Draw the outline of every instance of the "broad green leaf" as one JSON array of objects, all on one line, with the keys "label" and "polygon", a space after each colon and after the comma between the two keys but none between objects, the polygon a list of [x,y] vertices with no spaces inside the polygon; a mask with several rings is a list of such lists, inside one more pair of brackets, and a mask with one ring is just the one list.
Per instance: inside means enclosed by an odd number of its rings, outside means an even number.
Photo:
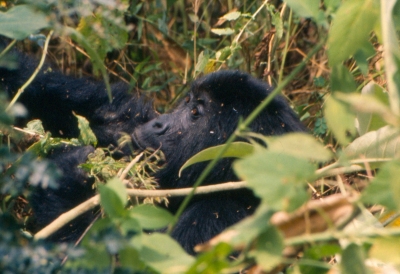
[{"label": "broad green leaf", "polygon": [[346,247],[342,254],[341,259],[340,265],[341,269],[341,273],[346,274],[365,274],[369,273],[369,272],[366,267],[364,262],[366,258],[366,256],[365,252],[362,247],[352,243]]},{"label": "broad green leaf", "polygon": [[324,162],[325,161],[329,161],[333,157],[332,153],[323,146],[323,144],[316,140],[312,135],[303,133],[290,133],[282,136],[276,137],[268,137],[267,142],[268,150],[273,151],[278,153],[282,153],[296,157],[300,159],[304,159]]},{"label": "broad green leaf", "polygon": [[368,187],[363,191],[361,200],[366,203],[371,204],[379,204],[386,207],[390,210],[400,211],[400,177],[399,173],[400,171],[400,161],[396,160],[387,163],[382,166],[377,175],[372,181]]},{"label": "broad green leaf", "polygon": [[112,178],[114,179],[109,180],[106,185],[99,185],[99,189],[101,204],[107,214],[111,217],[124,217],[126,214],[124,207],[127,201],[127,194],[126,189],[122,181],[117,178]]},{"label": "broad green leaf", "polygon": [[379,0],[352,0],[350,1],[344,1],[335,15],[329,35],[328,40],[328,57],[330,66],[333,67],[339,64],[350,57],[357,52],[358,49],[367,47],[365,44],[369,43],[368,39],[370,34],[380,17]]},{"label": "broad green leaf", "polygon": [[[371,111],[361,112],[363,111],[357,111],[357,129],[360,136],[366,134],[367,132],[377,130],[382,127],[386,125],[386,124],[382,117],[376,113],[374,113]],[[373,82],[369,82],[362,90],[362,95],[374,96],[372,97],[385,105],[388,105],[388,96],[381,87]],[[387,109],[389,108],[384,108],[387,113],[392,117],[393,117],[392,113]],[[379,108],[382,109],[382,107]]]},{"label": "broad green leaf", "polygon": [[385,67],[385,71],[390,101],[391,109],[396,115],[400,115],[400,78],[399,74],[400,62],[400,52],[399,43],[397,37],[396,29],[394,25],[393,16],[394,13],[399,11],[399,7],[400,6],[396,5],[397,0],[384,0],[386,1],[381,1],[383,14],[386,14],[386,16],[382,16],[381,20],[382,32],[382,36],[384,48],[383,52]]},{"label": "broad green leaf", "polygon": [[372,240],[372,244],[373,244],[369,252],[370,257],[373,258],[378,259],[383,262],[399,266],[400,264],[400,237],[379,237],[381,238],[376,238]]},{"label": "broad green leaf", "polygon": [[13,7],[6,12],[0,12],[0,34],[8,37],[14,39],[21,40],[29,36],[29,35],[49,26],[49,24],[45,15],[39,12],[34,11],[29,5],[18,5]]},{"label": "broad green leaf", "polygon": [[212,28],[211,31],[212,32],[216,34],[221,36],[222,35],[230,35],[234,33],[234,30],[230,28]]},{"label": "broad green leaf", "polygon": [[222,18],[223,18],[229,21],[235,20],[239,18],[241,14],[241,12],[236,11],[232,11],[222,16]]},{"label": "broad green leaf", "polygon": [[306,18],[312,18],[314,19],[318,18],[319,6],[319,1],[313,0],[285,0],[285,1],[289,6],[298,16]]},{"label": "broad green leaf", "polygon": [[144,273],[145,266],[144,262],[140,258],[140,256],[139,251],[135,248],[128,246],[118,251],[118,260],[122,267],[126,268],[133,272],[130,273]]},{"label": "broad green leaf", "polygon": [[164,209],[150,205],[141,205],[137,206],[130,210],[130,216],[134,218],[139,221],[141,226],[145,229],[159,229],[167,226],[173,219],[173,217],[170,212]]},{"label": "broad green leaf", "polygon": [[278,210],[293,211],[303,204],[307,200],[308,196],[305,190],[305,185],[308,181],[312,181],[315,177],[315,173],[316,167],[307,160],[295,157],[291,155],[265,149],[261,149],[244,159],[239,160],[234,163],[234,169],[239,177],[247,181],[250,188],[252,188],[256,195],[262,198],[264,202],[273,209]]},{"label": "broad green leaf", "polygon": [[78,115],[74,114],[74,115],[78,120],[78,127],[80,131],[79,140],[83,145],[91,145],[96,146],[97,144],[97,139],[95,135],[91,129],[88,121],[85,117]]},{"label": "broad green leaf", "polygon": [[362,157],[364,159],[376,159],[377,162],[384,160],[388,160],[400,156],[400,132],[398,129],[386,126],[378,130],[370,132],[356,139],[349,145],[344,149],[344,155],[338,160],[351,159],[358,159]]},{"label": "broad green leaf", "polygon": [[[226,145],[220,145],[214,147],[208,148],[200,152],[193,156],[188,160],[184,163],[179,172],[179,176],[181,176],[181,172],[186,168],[196,163],[207,161],[214,159],[218,155],[220,151]],[[229,147],[226,152],[222,156],[222,158],[234,157],[235,158],[242,158],[252,153],[254,149],[253,145],[243,142],[233,142]]]},{"label": "broad green leaf", "polygon": [[310,260],[319,261],[324,258],[334,256],[341,252],[341,247],[337,244],[338,245],[332,244],[322,244],[320,245],[314,245],[305,250],[304,254],[300,260],[299,266],[301,273],[314,274],[323,274],[328,272],[330,268],[328,264],[324,267],[323,265],[319,264],[314,265],[312,264],[302,263],[302,260],[308,261]]},{"label": "broad green leaf", "polygon": [[274,212],[269,206],[265,204],[261,204],[257,209],[254,214],[242,220],[236,224],[227,228],[219,237],[219,241],[228,243],[236,250],[243,249],[249,244],[253,242],[253,240],[270,226],[269,221]]},{"label": "broad green leaf", "polygon": [[185,272],[194,262],[194,258],[188,255],[178,243],[169,236],[165,234],[154,233],[149,235],[143,234],[142,237],[142,250],[140,251],[141,259],[148,265],[153,268],[157,271],[161,273],[170,273],[172,274]]},{"label": "broad green leaf", "polygon": [[205,52],[203,50],[199,55],[197,61],[197,65],[196,63],[195,70],[197,72],[203,72],[204,68],[205,68],[210,57],[209,55],[203,53]]},{"label": "broad green leaf", "polygon": [[42,121],[38,119],[34,119],[34,120],[29,121],[24,129],[35,133],[41,135],[45,135],[45,131],[42,124]]},{"label": "broad green leaf", "polygon": [[276,227],[270,226],[260,235],[259,235],[255,242],[255,250],[250,251],[249,255],[255,257],[257,263],[263,270],[267,272],[271,270],[282,262],[282,254],[284,247],[283,238],[281,234]]},{"label": "broad green leaf", "polygon": [[333,95],[327,99],[325,103],[324,114],[327,125],[337,139],[340,144],[345,145],[349,143],[351,139],[347,134],[355,135],[356,131],[355,124],[355,115],[350,109],[348,105],[344,103],[339,101]]},{"label": "broad green leaf", "polygon": [[374,47],[369,43],[364,43],[363,45],[364,47],[357,50],[357,51],[353,56],[356,61],[359,68],[363,75],[367,76],[369,69],[369,61],[368,59],[374,55],[376,53]]},{"label": "broad green leaf", "polygon": [[229,244],[225,243],[220,243],[211,249],[213,250],[200,254],[196,259],[196,261],[185,274],[211,273],[219,273],[224,272],[223,269],[229,266],[229,260],[228,258],[232,251],[232,249]]},{"label": "broad green leaf", "polygon": [[216,59],[220,61],[224,61],[227,60],[232,53],[232,51],[231,47],[228,46],[220,50],[216,53]]},{"label": "broad green leaf", "polygon": [[331,91],[335,92],[339,91],[344,92],[352,92],[356,91],[357,87],[356,82],[355,84],[354,78],[347,68],[341,64],[339,64],[333,67],[332,66],[331,79]]}]

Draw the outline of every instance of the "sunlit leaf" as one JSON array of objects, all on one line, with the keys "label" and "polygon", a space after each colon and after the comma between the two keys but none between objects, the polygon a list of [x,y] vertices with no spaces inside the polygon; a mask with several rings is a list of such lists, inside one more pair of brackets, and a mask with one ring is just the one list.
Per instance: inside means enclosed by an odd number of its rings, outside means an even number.
[{"label": "sunlit leaf", "polygon": [[295,157],[289,154],[263,149],[256,152],[244,159],[239,160],[234,163],[234,169],[239,177],[247,181],[249,186],[253,189],[256,195],[263,198],[263,202],[267,204],[272,208],[278,210],[284,210],[293,211],[304,203],[308,197],[304,187],[308,180],[313,180],[316,167],[307,160]]},{"label": "sunlit leaf", "polygon": [[133,207],[130,211],[130,216],[134,218],[139,221],[141,226],[145,229],[159,229],[165,227],[173,220],[173,216],[167,210],[151,205],[141,205]]},{"label": "sunlit leaf", "polygon": [[230,28],[212,28],[211,31],[212,32],[218,35],[230,35],[234,33],[234,30]]},{"label": "sunlit leaf", "polygon": [[230,12],[222,16],[222,18],[223,18],[229,21],[235,20],[239,18],[241,14],[242,13],[237,11],[233,11],[231,12]]},{"label": "sunlit leaf", "polygon": [[362,201],[369,204],[379,204],[386,207],[390,210],[400,211],[400,178],[399,174],[400,168],[400,161],[396,160],[385,164],[381,167],[376,177],[372,181],[369,186],[365,189],[362,195]]},{"label": "sunlit leaf", "polygon": [[[385,160],[394,158],[400,155],[400,132],[398,129],[386,126],[376,131],[372,131],[356,139],[349,145],[344,149],[344,155],[341,157],[345,157],[348,159],[358,159],[361,157],[365,158],[369,158]],[[339,158],[340,161],[343,158]]]},{"label": "sunlit leaf", "polygon": [[[370,108],[369,111],[357,111],[357,128],[359,135],[363,135],[370,131],[377,130],[382,127],[386,125],[385,121],[383,119],[377,112],[372,112]],[[362,95],[367,95],[371,96],[375,99],[387,106],[389,104],[387,95],[381,87],[373,82],[369,82],[362,90]],[[388,115],[393,116],[387,107],[382,106],[384,107],[379,107]]]},{"label": "sunlit leaf", "polygon": [[294,12],[301,17],[310,18],[316,18],[318,17],[319,5],[315,0],[301,0],[303,1],[295,0],[285,0],[285,1]]},{"label": "sunlit leaf", "polygon": [[303,133],[291,133],[282,136],[276,137],[268,137],[267,140],[268,150],[276,152],[294,156],[298,158],[304,159],[324,162],[325,161],[329,161],[333,156],[331,152],[325,148],[323,144],[316,140],[312,135]]},{"label": "sunlit leaf", "polygon": [[155,233],[148,235],[142,235],[142,249],[140,253],[142,260],[157,271],[161,273],[172,273],[170,274],[180,273],[184,272],[193,262],[194,264],[194,258],[190,256],[184,251],[180,245],[169,236],[165,234]]},{"label": "sunlit leaf", "polygon": [[[181,176],[181,172],[186,168],[196,163],[207,161],[214,159],[225,145],[220,145],[214,147],[208,148],[198,153],[185,162],[185,163],[181,168],[179,172],[179,176]],[[233,142],[229,147],[222,156],[222,158],[234,157],[235,158],[241,158],[252,153],[254,148],[251,144],[243,142]]]},{"label": "sunlit leaf", "polygon": [[83,145],[91,145],[96,146],[97,144],[97,139],[90,127],[89,122],[85,117],[78,115],[73,114],[77,117],[78,121],[78,127],[80,131],[79,140]]},{"label": "sunlit leaf", "polygon": [[12,39],[16,39],[21,40],[25,38],[31,34],[49,26],[46,16],[42,13],[35,11],[27,5],[18,5],[11,8],[6,12],[0,12],[0,34],[8,37]]},{"label": "sunlit leaf", "polygon": [[270,226],[260,235],[258,237],[255,242],[255,250],[250,252],[250,256],[254,256],[258,264],[262,269],[266,271],[270,271],[282,262],[282,254],[284,246],[283,239],[281,234],[276,227]]},{"label": "sunlit leaf", "polygon": [[326,122],[330,130],[332,131],[339,142],[344,145],[349,143],[351,139],[349,135],[355,135],[356,131],[355,124],[355,115],[350,109],[348,105],[344,103],[339,101],[332,95],[332,96],[327,99],[325,104],[324,113]]},{"label": "sunlit leaf", "polygon": [[126,189],[122,181],[117,178],[115,178],[108,181],[106,185],[99,185],[99,189],[101,204],[107,214],[111,217],[122,217],[126,215],[124,207],[127,201],[127,194]]},{"label": "sunlit leaf", "polygon": [[328,39],[328,56],[330,65],[333,67],[352,56],[359,48],[366,47],[365,44],[368,43],[369,35],[380,18],[379,0],[353,0],[351,1],[343,1],[334,18]]}]

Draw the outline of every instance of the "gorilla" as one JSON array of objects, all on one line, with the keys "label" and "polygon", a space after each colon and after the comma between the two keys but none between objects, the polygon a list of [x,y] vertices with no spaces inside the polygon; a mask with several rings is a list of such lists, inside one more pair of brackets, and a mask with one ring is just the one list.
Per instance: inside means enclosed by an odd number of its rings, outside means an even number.
[{"label": "gorilla", "polygon": [[[79,133],[76,119],[73,112],[87,118],[100,146],[116,145],[123,131],[131,136],[133,147],[138,150],[148,148],[161,149],[166,159],[166,166],[155,174],[160,189],[172,189],[192,186],[201,173],[207,163],[199,163],[185,169],[179,178],[178,172],[183,163],[195,154],[206,148],[222,144],[234,132],[241,117],[246,118],[270,93],[272,89],[265,83],[245,73],[237,71],[220,71],[208,74],[194,81],[187,95],[170,111],[161,115],[154,110],[150,100],[124,83],[111,84],[113,100],[110,104],[104,83],[90,78],[76,78],[64,75],[47,63],[32,83],[21,96],[20,101],[28,109],[30,117],[42,120],[43,126],[55,136],[69,137],[77,137]],[[226,228],[253,213],[259,202],[250,190],[243,189],[195,196],[183,213],[171,234],[189,254],[194,254],[193,247],[208,240]],[[63,172],[58,189],[39,189],[32,194],[31,201],[35,216],[35,228],[39,229],[47,225],[61,214],[94,195],[91,185],[92,179],[76,166],[85,161],[94,148],[89,146],[83,147],[63,146],[52,151],[48,156]],[[306,130],[284,98],[277,96],[269,105],[251,124],[249,130],[266,135],[277,135]],[[25,54],[17,53],[19,67],[15,69],[0,68],[0,88],[12,96],[30,76],[38,64]],[[76,241],[93,219],[93,214],[88,212],[51,236],[50,241]],[[214,168],[203,184],[214,184],[238,180],[231,167],[233,159],[222,159]],[[176,212],[183,198],[169,198],[168,210],[172,213]]]}]

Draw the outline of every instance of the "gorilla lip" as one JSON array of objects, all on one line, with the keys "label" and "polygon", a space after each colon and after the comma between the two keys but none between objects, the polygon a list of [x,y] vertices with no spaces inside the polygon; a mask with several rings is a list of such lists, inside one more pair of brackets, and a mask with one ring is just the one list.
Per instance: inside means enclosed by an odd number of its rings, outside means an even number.
[{"label": "gorilla lip", "polygon": [[147,147],[143,147],[140,143],[136,134],[136,129],[131,135],[131,139],[134,146],[135,146],[139,149],[141,150],[145,150],[146,148]]}]

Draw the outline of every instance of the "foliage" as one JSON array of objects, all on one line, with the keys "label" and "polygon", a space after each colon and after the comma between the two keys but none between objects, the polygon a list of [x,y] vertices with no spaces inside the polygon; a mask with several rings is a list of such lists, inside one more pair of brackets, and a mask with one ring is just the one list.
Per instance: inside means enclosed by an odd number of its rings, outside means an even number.
[{"label": "foliage", "polygon": [[[38,135],[39,141],[26,146],[27,152],[16,152],[21,137],[12,126],[15,118],[25,113],[17,104],[6,112],[7,104],[2,96],[0,102],[0,133],[3,141],[0,147],[0,270],[5,273],[32,272],[89,272],[204,273],[237,272],[245,268],[267,272],[280,270],[283,265],[290,265],[287,271],[295,273],[323,273],[333,269],[346,273],[366,273],[375,269],[400,271],[399,252],[400,231],[398,227],[377,225],[380,215],[373,211],[373,205],[379,206],[380,211],[400,211],[399,167],[400,81],[398,76],[400,50],[396,33],[399,28],[399,1],[358,0],[348,1],[335,0],[237,1],[104,1],[60,1],[40,0],[16,5],[18,1],[0,1],[0,34],[19,40],[29,37],[40,45],[50,29],[55,32],[52,53],[65,69],[78,76],[82,72],[92,74],[101,73],[104,81],[119,79],[143,90],[156,99],[158,110],[165,111],[187,91],[187,82],[201,74],[224,68],[246,70],[283,90],[314,135],[295,134],[279,137],[266,137],[247,132],[246,121],[240,124],[231,141],[238,137],[250,143],[238,142],[207,149],[187,161],[182,169],[194,163],[225,157],[241,158],[234,163],[235,172],[262,201],[254,215],[231,227],[216,240],[199,248],[202,252],[195,258],[185,254],[181,247],[167,234],[156,233],[148,234],[143,230],[159,230],[174,223],[176,217],[153,205],[166,199],[141,199],[127,196],[126,184],[154,190],[155,182],[151,175],[163,158],[158,154],[149,153],[127,170],[126,178],[118,178],[127,165],[126,159],[116,160],[106,155],[107,150],[97,148],[82,167],[95,177],[104,216],[95,223],[78,247],[55,245],[33,240],[28,233],[21,233],[29,213],[29,205],[20,201],[29,196],[29,186],[41,183],[42,187],[56,187],[57,171],[43,158],[51,148],[60,144],[97,144],[85,120],[80,119],[81,137],[76,140],[62,140],[45,133],[38,122],[32,122],[25,131]],[[312,196],[320,198],[334,193],[345,194],[355,214],[334,211],[345,219],[338,221],[321,205],[315,211],[325,219],[333,218],[322,231],[315,229],[311,211],[303,215]],[[315,51],[306,66],[297,70],[298,75],[290,74],[306,55]],[[283,224],[289,224],[293,232],[300,228],[302,219],[297,216],[304,216],[307,228],[294,235],[288,233]],[[13,65],[4,53],[0,53],[0,65]],[[288,250],[303,251],[295,260],[296,252],[288,255]],[[85,68],[86,59],[91,59],[92,68]],[[275,221],[281,214],[287,214],[285,220]],[[350,222],[357,228],[352,230],[346,224]],[[356,216],[359,210],[365,219]],[[228,259],[234,253],[236,260]]]}]

